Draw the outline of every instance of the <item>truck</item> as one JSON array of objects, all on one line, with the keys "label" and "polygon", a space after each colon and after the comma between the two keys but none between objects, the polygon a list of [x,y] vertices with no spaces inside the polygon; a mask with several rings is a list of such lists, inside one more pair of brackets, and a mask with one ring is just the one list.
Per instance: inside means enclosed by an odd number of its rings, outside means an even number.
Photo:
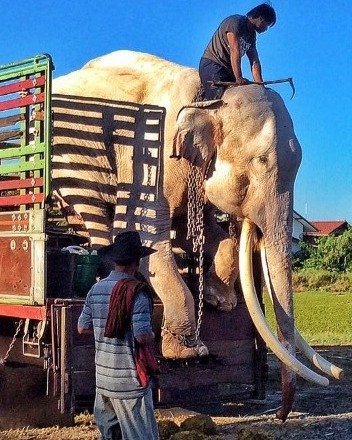
[{"label": "truck", "polygon": [[[76,233],[52,199],[51,158],[54,113],[51,106],[52,92],[51,88],[54,66],[50,55],[42,54],[25,60],[0,66],[0,397],[0,429],[29,425],[42,426],[73,423],[74,414],[92,407],[95,392],[94,341],[92,336],[77,334],[77,321],[87,293],[96,280],[99,260],[86,237]],[[220,397],[226,399],[246,395],[264,399],[267,367],[265,345],[256,332],[240,293],[238,305],[232,312],[220,312],[205,308],[202,314],[201,337],[212,350],[208,358],[191,361],[164,360],[159,354],[161,373],[154,395],[156,405],[167,405],[206,402]],[[197,274],[194,263],[196,256],[177,251],[180,268],[194,292],[197,304]],[[159,343],[163,310],[162,303],[156,300],[153,323]],[[261,298],[261,273],[257,263],[256,282],[258,294]]]}]

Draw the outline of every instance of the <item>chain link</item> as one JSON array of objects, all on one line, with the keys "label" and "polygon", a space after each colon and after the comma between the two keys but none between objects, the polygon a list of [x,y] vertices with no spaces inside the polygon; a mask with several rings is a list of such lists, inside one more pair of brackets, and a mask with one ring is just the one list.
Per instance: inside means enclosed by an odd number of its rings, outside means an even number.
[{"label": "chain link", "polygon": [[238,241],[239,235],[239,229],[238,225],[234,220],[230,219],[229,223],[229,227],[228,229],[230,238],[233,240],[236,250],[239,251],[239,239]]},{"label": "chain link", "polygon": [[205,197],[204,190],[204,178],[201,170],[197,167],[190,164],[188,180],[187,230],[187,239],[192,239],[193,248],[193,252],[198,254],[199,284],[199,292],[198,315],[196,329],[196,341],[199,339],[200,329],[202,321],[204,301],[204,248],[205,239],[204,228],[204,201]]},{"label": "chain link", "polygon": [[1,365],[5,365],[12,349],[16,341],[16,339],[21,329],[23,322],[23,320],[20,320],[16,329],[15,333],[7,351],[4,357],[5,358],[0,358],[0,363]]}]

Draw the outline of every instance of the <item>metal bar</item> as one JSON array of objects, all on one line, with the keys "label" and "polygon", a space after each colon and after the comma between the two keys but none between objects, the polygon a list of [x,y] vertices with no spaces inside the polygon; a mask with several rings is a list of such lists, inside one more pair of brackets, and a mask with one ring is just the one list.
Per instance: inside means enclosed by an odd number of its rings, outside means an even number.
[{"label": "metal bar", "polygon": [[58,371],[59,367],[58,362],[58,354],[59,338],[57,326],[58,316],[58,309],[53,303],[51,306],[51,318],[50,322],[51,328],[52,355],[53,369],[53,396],[57,396],[58,390]]},{"label": "metal bar", "polygon": [[45,83],[45,76],[40,76],[34,78],[21,81],[20,81],[16,83],[9,84],[2,86],[0,86],[0,95],[5,95],[13,93],[20,92],[24,90],[31,89],[37,87],[43,86]]},{"label": "metal bar", "polygon": [[10,79],[17,78],[20,76],[29,75],[43,71],[49,64],[51,69],[53,69],[53,65],[52,60],[50,55],[46,54],[42,54],[31,58],[20,61],[15,62],[4,65],[0,65],[0,81],[4,81]]},{"label": "metal bar", "polygon": [[12,304],[0,304],[0,315],[2,316],[18,318],[24,319],[27,318],[38,320],[43,320],[47,319],[49,311],[46,306],[31,306]]},{"label": "metal bar", "polygon": [[44,102],[45,97],[45,93],[44,92],[36,95],[29,95],[22,98],[0,102],[0,109],[1,111],[21,107],[23,107],[34,104]]},{"label": "metal bar", "polygon": [[43,175],[45,184],[44,187],[44,193],[46,197],[50,194],[51,190],[51,185],[52,181],[51,174],[52,136],[53,135],[52,130],[52,77],[53,65],[51,59],[46,63],[46,68],[45,72],[46,78],[45,97],[44,116],[44,142],[46,146],[44,173]]},{"label": "metal bar", "polygon": [[292,77],[288,78],[275,80],[271,80],[260,82],[250,82],[243,84],[237,84],[236,82],[220,81],[207,81],[210,83],[214,86],[231,86],[235,87],[253,85],[253,84],[260,85],[265,85],[283,83],[288,82],[290,85],[292,89],[292,94],[291,99],[294,97],[295,93],[295,88]]},{"label": "metal bar", "polygon": [[[12,164],[1,165],[0,170],[1,174],[9,174],[13,173],[29,171],[34,171],[32,170],[43,168],[44,164],[44,160],[40,159],[42,160],[40,160],[36,162],[28,162]],[[22,177],[25,178],[25,176]]]},{"label": "metal bar", "polygon": [[[24,116],[23,120],[20,123],[20,127],[23,133],[22,137],[21,138],[21,148],[25,147],[29,142],[29,115],[30,105],[26,106],[19,109],[20,113]],[[26,157],[20,155],[19,160],[20,164],[22,165],[26,163]],[[23,171],[19,174],[21,179],[26,179],[27,175],[25,171]],[[19,192],[21,196],[27,195],[26,194],[26,190],[21,188]],[[26,207],[27,206],[23,205],[18,207],[20,211],[25,211]],[[19,78],[22,80],[26,80],[28,76],[23,76],[25,77]]]},{"label": "metal bar", "polygon": [[61,414],[65,413],[66,407],[66,400],[67,378],[67,371],[68,345],[69,341],[68,340],[68,307],[61,307],[61,314],[60,345],[60,399],[59,403],[60,407],[60,412]]},{"label": "metal bar", "polygon": [[[17,146],[14,148],[9,148],[2,150],[0,150],[0,159],[4,159],[7,158],[7,159],[16,158],[20,156],[32,155],[36,153],[44,153],[45,151],[45,143],[37,143],[37,144],[25,146]],[[2,166],[0,166],[0,171],[2,168]]]},{"label": "metal bar", "polygon": [[44,195],[43,193],[40,193],[36,194],[27,194],[15,196],[9,196],[1,197],[0,200],[0,206],[15,206],[32,204],[37,203],[42,203],[44,200]]},{"label": "metal bar", "polygon": [[40,177],[38,178],[18,179],[14,180],[0,181],[0,190],[5,190],[16,189],[27,188],[42,187],[43,185],[43,179],[44,178]]}]

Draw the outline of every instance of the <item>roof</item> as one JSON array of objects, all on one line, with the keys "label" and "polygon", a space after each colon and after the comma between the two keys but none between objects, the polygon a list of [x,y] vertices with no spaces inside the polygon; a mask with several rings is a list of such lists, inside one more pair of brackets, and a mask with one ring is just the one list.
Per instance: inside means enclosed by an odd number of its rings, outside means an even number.
[{"label": "roof", "polygon": [[304,229],[304,232],[312,232],[317,233],[318,231],[318,230],[312,223],[307,220],[297,212],[298,211],[293,210],[293,217],[294,219],[302,224]]},{"label": "roof", "polygon": [[[349,225],[347,221],[343,220],[343,221],[336,220],[338,221],[313,221],[309,222],[319,231],[316,235],[329,235],[334,233],[338,230],[345,229],[347,229]],[[310,234],[308,235],[312,235],[314,234]]]}]

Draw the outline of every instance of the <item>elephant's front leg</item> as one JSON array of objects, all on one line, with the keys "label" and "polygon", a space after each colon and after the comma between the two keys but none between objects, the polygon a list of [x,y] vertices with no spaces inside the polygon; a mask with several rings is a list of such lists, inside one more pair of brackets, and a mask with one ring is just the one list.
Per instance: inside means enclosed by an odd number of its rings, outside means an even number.
[{"label": "elephant's front leg", "polygon": [[149,266],[147,270],[142,266],[144,273],[149,274],[149,280],[159,296],[164,306],[164,320],[162,332],[162,353],[165,358],[193,358],[199,356],[203,356],[208,354],[208,350],[200,340],[196,340],[195,310],[193,297],[190,291],[180,276],[173,254],[171,244],[169,240],[153,243],[153,248],[158,251],[149,257]]}]

